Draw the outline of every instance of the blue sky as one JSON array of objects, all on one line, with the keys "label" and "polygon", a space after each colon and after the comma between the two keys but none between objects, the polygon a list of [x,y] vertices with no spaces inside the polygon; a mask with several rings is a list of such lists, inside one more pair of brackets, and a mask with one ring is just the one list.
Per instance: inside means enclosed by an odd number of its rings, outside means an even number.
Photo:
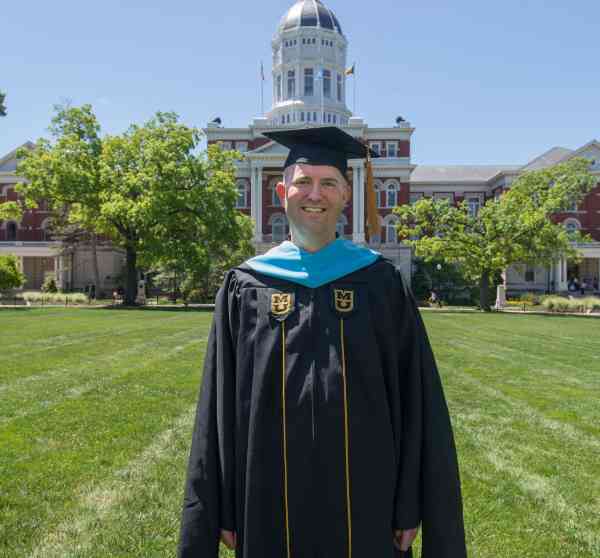
[{"label": "blue sky", "polygon": [[[458,0],[453,2],[381,0],[377,2],[326,0],[325,4],[335,12],[349,41],[349,62],[357,62],[357,112],[372,126],[392,126],[397,115],[403,115],[417,128],[413,137],[413,162],[429,164],[522,164],[554,145],[576,148],[600,135],[600,2],[589,0],[505,0],[501,2]],[[0,50],[0,89],[7,92],[8,117],[0,119],[0,155],[27,141],[46,135],[53,104],[68,100],[75,104],[92,103],[106,133],[121,133],[131,122],[144,122],[157,110],[175,110],[185,123],[201,127],[218,114],[227,126],[245,126],[260,110],[259,62],[263,59],[266,72],[265,97],[267,109],[271,99],[271,39],[280,19],[294,0],[217,2],[178,0],[105,0],[96,3],[61,0],[9,3],[2,7],[2,46]]]}]

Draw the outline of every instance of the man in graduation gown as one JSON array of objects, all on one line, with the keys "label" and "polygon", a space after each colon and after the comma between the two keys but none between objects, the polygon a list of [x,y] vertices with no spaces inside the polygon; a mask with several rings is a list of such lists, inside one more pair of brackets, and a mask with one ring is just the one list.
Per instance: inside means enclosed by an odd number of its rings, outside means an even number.
[{"label": "man in graduation gown", "polygon": [[394,265],[376,252],[335,236],[338,218],[351,196],[346,177],[347,159],[368,156],[365,146],[338,128],[313,128],[264,134],[290,148],[282,183],[276,186],[290,224],[291,239],[229,272],[218,294],[206,356],[187,474],[178,556],[182,558],[217,558],[220,540],[235,550],[236,558],[390,558],[408,555],[418,527],[422,527],[422,557],[427,558],[462,558],[466,556],[458,466],[449,415],[429,342],[415,302]]}]

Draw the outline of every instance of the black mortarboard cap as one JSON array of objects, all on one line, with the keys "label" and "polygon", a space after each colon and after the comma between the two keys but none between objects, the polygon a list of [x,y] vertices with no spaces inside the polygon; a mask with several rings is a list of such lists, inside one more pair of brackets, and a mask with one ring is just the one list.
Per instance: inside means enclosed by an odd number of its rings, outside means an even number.
[{"label": "black mortarboard cap", "polygon": [[367,150],[371,158],[379,156],[360,141],[337,127],[312,127],[310,128],[294,129],[269,132],[264,132],[263,135],[290,149],[284,168],[296,163],[301,163],[313,165],[327,165],[335,167],[345,176],[348,166],[347,159],[363,159],[367,157]]}]

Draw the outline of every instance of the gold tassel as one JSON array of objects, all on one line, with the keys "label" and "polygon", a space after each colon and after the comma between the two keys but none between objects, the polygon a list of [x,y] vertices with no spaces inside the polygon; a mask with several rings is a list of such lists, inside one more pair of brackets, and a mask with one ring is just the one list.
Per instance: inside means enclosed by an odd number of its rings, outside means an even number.
[{"label": "gold tassel", "polygon": [[374,186],[374,180],[371,160],[369,152],[369,148],[367,148],[366,167],[366,187],[367,209],[367,224],[369,235],[369,239],[371,242],[374,236],[380,236],[381,230],[377,208],[377,203],[376,194]]}]

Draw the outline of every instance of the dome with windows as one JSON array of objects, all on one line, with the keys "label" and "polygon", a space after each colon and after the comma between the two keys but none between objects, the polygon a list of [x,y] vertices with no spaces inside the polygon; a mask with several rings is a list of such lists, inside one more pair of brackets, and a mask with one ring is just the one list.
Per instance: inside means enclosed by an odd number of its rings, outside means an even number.
[{"label": "dome with windows", "polygon": [[298,0],[289,10],[282,19],[278,30],[280,33],[291,30],[307,27],[312,27],[330,30],[338,33],[343,36],[342,30],[338,20],[333,12],[328,8],[319,0]]}]

